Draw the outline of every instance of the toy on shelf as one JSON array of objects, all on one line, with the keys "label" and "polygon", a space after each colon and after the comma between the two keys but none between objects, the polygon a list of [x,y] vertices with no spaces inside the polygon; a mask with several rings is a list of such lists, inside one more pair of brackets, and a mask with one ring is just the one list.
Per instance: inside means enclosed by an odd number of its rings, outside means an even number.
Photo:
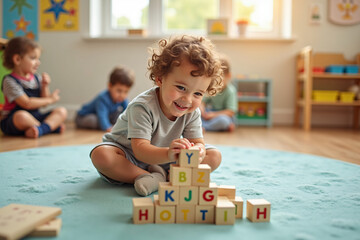
[{"label": "toy on shelf", "polygon": [[[133,224],[146,224],[150,223],[161,224],[183,223],[190,224],[197,223],[201,224],[204,223],[220,225],[233,225],[236,218],[243,218],[243,201],[241,197],[236,195],[236,190],[235,186],[229,185],[218,185],[210,180],[210,174],[211,170],[209,165],[199,163],[199,150],[195,148],[181,150],[180,158],[177,164],[171,165],[170,172],[170,182],[163,182],[159,183],[158,195],[154,195],[154,201],[151,197],[141,198],[133,198]],[[247,212],[247,218],[253,222],[266,222],[270,221],[270,203],[263,199],[257,199],[255,200],[248,200],[247,208],[252,210]]]}]

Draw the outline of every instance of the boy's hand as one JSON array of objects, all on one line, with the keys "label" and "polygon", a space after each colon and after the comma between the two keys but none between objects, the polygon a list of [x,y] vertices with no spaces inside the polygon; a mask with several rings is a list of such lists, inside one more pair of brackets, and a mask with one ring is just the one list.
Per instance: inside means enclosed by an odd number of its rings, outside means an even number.
[{"label": "boy's hand", "polygon": [[168,157],[170,162],[174,162],[178,159],[181,149],[187,149],[193,146],[193,145],[189,140],[185,138],[180,138],[182,139],[176,139],[172,141],[169,147],[168,152]]},{"label": "boy's hand", "polygon": [[43,74],[42,72],[42,85],[43,87],[47,87],[50,83],[51,82],[51,78],[50,78],[49,74],[48,74],[44,72]]},{"label": "boy's hand", "polygon": [[205,146],[203,144],[199,143],[200,144],[195,144],[194,146],[199,148],[199,155],[200,163],[202,162],[206,155]]},{"label": "boy's hand", "polygon": [[53,103],[57,102],[60,98],[59,94],[60,90],[58,89],[57,89],[51,94],[50,98],[52,99]]}]

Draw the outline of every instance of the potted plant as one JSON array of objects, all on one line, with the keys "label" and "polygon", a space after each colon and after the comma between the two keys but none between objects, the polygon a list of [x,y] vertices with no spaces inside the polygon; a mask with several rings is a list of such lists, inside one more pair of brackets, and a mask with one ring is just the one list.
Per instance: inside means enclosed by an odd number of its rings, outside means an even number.
[{"label": "potted plant", "polygon": [[238,31],[240,36],[244,36],[246,35],[247,27],[249,23],[249,21],[245,19],[241,19],[237,21],[236,22],[236,23],[238,27]]}]

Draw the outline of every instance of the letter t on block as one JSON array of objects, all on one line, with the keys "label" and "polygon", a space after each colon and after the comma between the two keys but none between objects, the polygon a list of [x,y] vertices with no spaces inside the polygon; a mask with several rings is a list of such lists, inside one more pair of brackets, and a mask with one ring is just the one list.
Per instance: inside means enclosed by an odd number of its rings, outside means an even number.
[{"label": "letter t on block", "polygon": [[182,167],[198,167],[199,163],[199,149],[197,148],[191,147],[193,148],[186,149],[182,149],[179,156],[179,166]]},{"label": "letter t on block", "polygon": [[133,223],[135,224],[139,224],[154,223],[154,204],[151,198],[134,198],[132,199],[133,205]]},{"label": "letter t on block", "polygon": [[269,222],[270,220],[270,213],[271,203],[264,199],[250,199],[248,200],[247,201],[247,208],[246,212],[247,214],[247,218],[252,222]]}]

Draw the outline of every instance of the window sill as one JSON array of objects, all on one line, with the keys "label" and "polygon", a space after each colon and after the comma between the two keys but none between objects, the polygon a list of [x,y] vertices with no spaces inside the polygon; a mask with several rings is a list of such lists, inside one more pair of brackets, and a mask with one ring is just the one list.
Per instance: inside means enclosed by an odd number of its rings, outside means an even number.
[{"label": "window sill", "polygon": [[[284,37],[246,37],[248,36],[240,37],[218,36],[213,36],[209,35],[211,36],[205,36],[212,41],[216,41],[239,42],[279,42],[288,43],[295,42],[297,38],[293,37],[286,38]],[[114,36],[101,36],[93,37],[87,36],[82,38],[86,41],[153,41],[157,41],[162,38],[167,38],[170,36]]]}]

